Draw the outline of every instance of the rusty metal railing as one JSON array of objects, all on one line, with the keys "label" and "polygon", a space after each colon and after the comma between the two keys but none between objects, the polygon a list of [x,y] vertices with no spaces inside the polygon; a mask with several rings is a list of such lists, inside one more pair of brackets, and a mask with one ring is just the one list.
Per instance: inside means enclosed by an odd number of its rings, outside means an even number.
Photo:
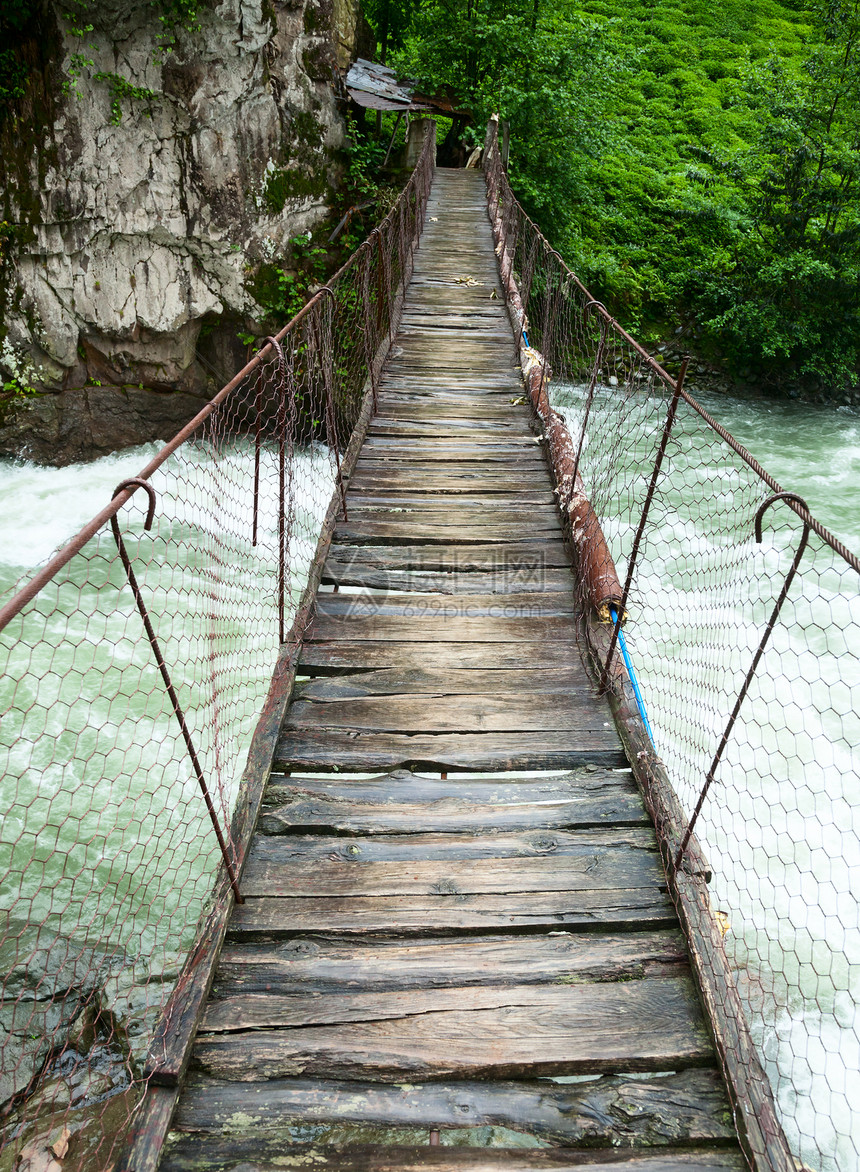
[{"label": "rusty metal railing", "polygon": [[[598,690],[606,690],[656,825],[668,875],[734,1101],[736,1125],[752,1167],[838,1169],[856,1166],[860,1155],[860,1101],[845,1088],[856,1082],[860,900],[856,878],[860,846],[860,560],[812,514],[801,496],[787,491],[684,387],[685,364],[674,375],[634,340],[580,282],[523,209],[510,188],[493,120],[488,130],[483,162],[500,270],[526,381],[556,469],[557,493],[578,556],[582,649]],[[622,626],[653,729],[653,746],[625,669],[615,660]],[[588,526],[605,537],[605,545],[582,539]],[[765,539],[761,520],[768,509],[771,530]]]},{"label": "rusty metal railing", "polygon": [[[161,1027],[179,974],[182,984],[206,947],[207,915],[219,890],[241,900],[241,873],[249,830],[246,758],[265,719],[273,674],[298,645],[309,620],[322,534],[344,507],[343,472],[369,415],[420,236],[435,163],[435,137],[428,134],[419,163],[390,213],[331,279],[135,477],[121,481],[109,502],[52,558],[8,597],[0,612],[0,767],[4,816],[0,833],[0,1026],[0,1141],[4,1161],[35,1167],[66,1156],[87,1169],[111,1168],[148,1082],[172,1078]],[[264,774],[269,767],[255,748],[248,769]],[[135,508],[141,492],[147,498],[144,516]]]}]

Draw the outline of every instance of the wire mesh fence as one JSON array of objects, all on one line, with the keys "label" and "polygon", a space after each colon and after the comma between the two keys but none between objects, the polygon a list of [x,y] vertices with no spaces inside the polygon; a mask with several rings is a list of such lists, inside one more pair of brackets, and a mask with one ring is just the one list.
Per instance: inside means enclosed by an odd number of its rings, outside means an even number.
[{"label": "wire mesh fence", "polygon": [[408,281],[434,169],[435,136],[429,133],[418,166],[388,216],[331,280],[139,475],[119,486],[112,502],[33,578],[11,594],[0,614],[0,767],[3,807],[0,861],[0,1167],[101,1169],[111,1167],[142,1095],[145,1061],[158,1021],[211,897],[219,865],[237,878],[237,843],[229,831],[242,771],[279,651],[300,641],[309,611],[302,600],[324,517],[340,484],[341,459],[368,395],[374,397],[379,368],[396,322],[398,290]]},{"label": "wire mesh fence", "polygon": [[[492,123],[484,159],[490,209],[513,320],[522,331],[521,352],[535,399],[546,393],[553,412],[568,424],[571,474],[558,490],[575,523],[577,501],[587,501],[600,521],[621,587],[606,607],[604,634],[592,622],[584,627],[584,649],[598,685],[613,686],[615,635],[620,632],[639,678],[644,714],[677,800],[674,814],[655,811],[676,898],[699,882],[698,897],[717,928],[712,960],[722,952],[772,1089],[790,1155],[780,1156],[777,1130],[762,1114],[760,1139],[741,1136],[756,1165],[848,1170],[860,1166],[860,602],[860,562],[781,486],[683,389],[683,373],[669,374],[629,337],[571,273],[521,208],[509,188]],[[715,960],[704,977],[725,1021],[739,1012],[732,989],[721,988]],[[594,614],[593,572],[578,576],[584,612]],[[745,1055],[718,1041],[718,1051],[734,1079]],[[738,1103],[738,1129],[748,1126]]]}]

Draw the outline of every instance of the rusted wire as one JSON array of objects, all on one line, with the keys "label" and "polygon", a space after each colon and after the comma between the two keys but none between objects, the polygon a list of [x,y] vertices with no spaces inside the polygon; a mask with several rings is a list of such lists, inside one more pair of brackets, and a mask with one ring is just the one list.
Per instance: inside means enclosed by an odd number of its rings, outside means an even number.
[{"label": "rusted wire", "polygon": [[[802,534],[791,565],[747,673],[707,773],[705,782],[688,823],[674,861],[674,869],[678,869],[685,854],[709,790],[714,780],[722,757],[765,650],[797,572],[808,544],[810,529],[810,524],[804,520]],[[778,501],[795,503],[808,515],[808,507],[805,500],[797,494],[782,492],[768,497],[759,508],[755,517],[755,538],[760,545],[763,539],[762,520],[765,512]]]},{"label": "rusted wire", "polygon": [[[111,520],[111,528],[124,569],[146,632],[147,637],[178,723],[191,761],[218,844],[237,904],[245,903],[239,888],[234,868],[211,797],[207,783],[180,703],[167,667],[121,533],[117,517],[113,516]],[[151,530],[156,508],[156,494],[150,483],[140,478],[133,478],[120,483],[114,493],[114,497],[133,485],[143,489],[149,496],[148,510],[144,525],[145,532]]]},{"label": "rusted wire", "polygon": [[614,654],[617,645],[620,629],[626,613],[637,565],[637,561],[643,537],[677,413],[678,404],[689,360],[685,359],[669,405],[663,430],[655,458],[642,510],[628,561],[628,567],[620,605],[614,622],[610,645],[600,678],[598,693],[603,694],[606,690]]}]

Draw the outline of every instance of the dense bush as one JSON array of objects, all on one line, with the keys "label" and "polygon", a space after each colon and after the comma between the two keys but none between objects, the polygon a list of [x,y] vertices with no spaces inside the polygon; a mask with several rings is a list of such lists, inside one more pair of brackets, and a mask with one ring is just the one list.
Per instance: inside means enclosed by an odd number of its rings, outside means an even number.
[{"label": "dense bush", "polygon": [[478,127],[495,108],[512,126],[511,178],[528,208],[589,284],[634,328],[655,334],[683,324],[696,328],[702,349],[734,369],[771,384],[810,390],[857,387],[860,280],[860,0],[822,0],[810,10],[775,0],[487,0],[371,0],[371,18],[379,23],[387,10],[396,64],[431,88],[447,82],[468,102]]}]

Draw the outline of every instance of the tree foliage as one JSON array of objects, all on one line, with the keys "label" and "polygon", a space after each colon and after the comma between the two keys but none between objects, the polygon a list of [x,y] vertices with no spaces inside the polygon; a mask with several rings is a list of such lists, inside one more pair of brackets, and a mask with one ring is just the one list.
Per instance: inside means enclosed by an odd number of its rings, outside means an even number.
[{"label": "tree foliage", "polygon": [[584,160],[599,156],[607,139],[607,123],[601,112],[600,79],[618,64],[611,37],[594,22],[578,12],[570,0],[422,0],[413,9],[411,23],[395,59],[399,68],[431,92],[447,86],[474,115],[474,141],[479,141],[490,114],[496,112],[511,125],[511,173],[520,196],[556,238],[567,234],[570,224],[569,207],[587,200]]},{"label": "tree foliage", "polygon": [[589,0],[371,0],[370,16],[379,34],[381,16],[388,12],[389,60],[430,90],[448,84],[473,113],[476,142],[491,111],[511,121],[511,180],[527,208],[586,281],[635,329],[656,335],[684,325],[704,352],[756,380],[809,389],[858,387],[860,310],[860,0],[820,0],[811,12],[787,0]]},{"label": "tree foliage", "polygon": [[745,92],[757,119],[757,131],[749,149],[738,156],[740,183],[750,228],[738,241],[735,266],[717,283],[712,273],[705,285],[705,298],[717,312],[710,322],[739,356],[813,382],[835,381],[840,386],[855,380],[860,352],[860,134],[860,4],[831,0],[818,11],[823,40],[794,76],[782,61],[772,58],[748,75]]}]

